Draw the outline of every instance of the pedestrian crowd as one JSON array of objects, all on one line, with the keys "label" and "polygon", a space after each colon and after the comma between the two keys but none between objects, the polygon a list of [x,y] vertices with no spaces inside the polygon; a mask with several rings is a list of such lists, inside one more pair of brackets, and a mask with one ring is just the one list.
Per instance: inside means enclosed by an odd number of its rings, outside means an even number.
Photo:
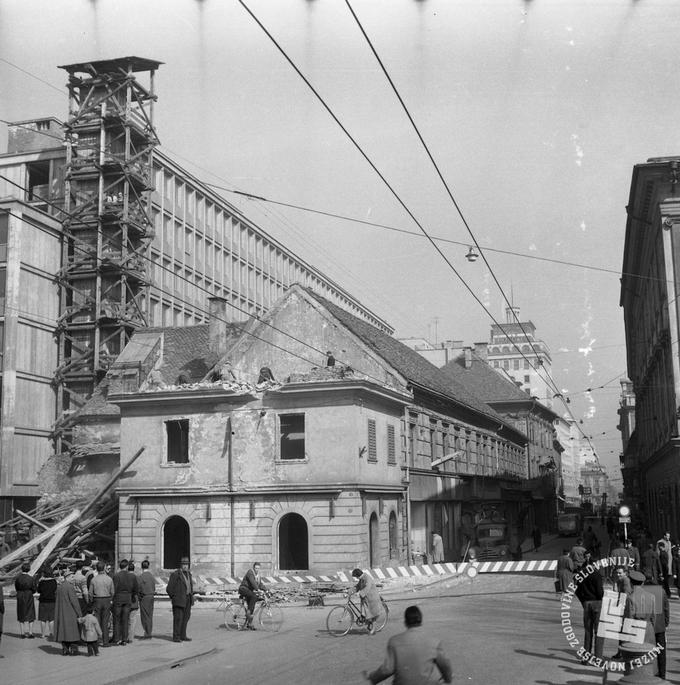
[{"label": "pedestrian crowd", "polygon": [[[99,647],[124,646],[133,641],[138,614],[144,633],[139,639],[151,639],[153,630],[153,615],[156,580],[149,570],[149,560],[141,562],[141,573],[136,574],[134,563],[125,559],[120,561],[118,570],[114,573],[111,565],[99,560],[93,569],[90,560],[83,559],[70,566],[60,566],[54,571],[50,568],[43,568],[34,576],[30,574],[30,563],[22,564],[20,574],[15,578],[16,608],[20,639],[34,639],[39,636],[33,626],[37,621],[40,625],[40,638],[61,643],[62,655],[77,655],[79,645],[86,645],[88,656],[99,656]],[[5,607],[2,586],[0,586],[0,640],[2,636]],[[185,622],[183,639],[187,639]],[[38,609],[36,616],[36,598]]]},{"label": "pedestrian crowd", "polygon": [[[556,566],[555,579],[555,591],[561,594],[576,586],[575,593],[583,608],[584,637],[583,646],[586,651],[597,658],[604,659],[603,655],[605,640],[598,633],[606,582],[611,583],[612,590],[619,594],[618,604],[625,604],[623,618],[644,622],[644,645],[652,648],[657,645],[662,647],[656,661],[659,678],[666,679],[666,631],[670,618],[670,600],[675,586],[675,596],[680,599],[680,545],[671,543],[671,534],[667,532],[655,543],[650,541],[651,535],[647,532],[641,536],[642,555],[632,540],[616,535],[614,529],[610,531],[609,554],[602,554],[602,544],[590,526],[570,549],[564,548]],[[601,555],[616,560],[598,568],[593,564]],[[614,660],[625,658],[621,648],[625,641],[620,639],[618,651],[609,658]]]}]

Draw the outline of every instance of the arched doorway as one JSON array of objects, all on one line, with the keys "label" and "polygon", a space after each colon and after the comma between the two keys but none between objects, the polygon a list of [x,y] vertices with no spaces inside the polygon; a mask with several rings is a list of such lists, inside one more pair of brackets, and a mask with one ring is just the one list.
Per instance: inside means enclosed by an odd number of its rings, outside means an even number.
[{"label": "arched doorway", "polygon": [[279,523],[278,539],[279,543],[279,566],[281,570],[305,570],[309,568],[308,544],[308,529],[306,521],[300,514],[290,513],[282,517]]},{"label": "arched doorway", "polygon": [[399,555],[398,545],[397,524],[397,520],[395,512],[393,510],[390,514],[388,523],[389,539],[389,555],[390,559],[397,559]]},{"label": "arched doorway", "polygon": [[179,563],[182,556],[190,556],[190,533],[189,526],[186,520],[180,516],[171,516],[165,523],[163,531],[163,568],[170,569],[175,569],[179,567]]},{"label": "arched doorway", "polygon": [[380,565],[380,546],[378,526],[378,519],[375,512],[371,514],[369,522],[369,563],[370,567],[376,567]]}]

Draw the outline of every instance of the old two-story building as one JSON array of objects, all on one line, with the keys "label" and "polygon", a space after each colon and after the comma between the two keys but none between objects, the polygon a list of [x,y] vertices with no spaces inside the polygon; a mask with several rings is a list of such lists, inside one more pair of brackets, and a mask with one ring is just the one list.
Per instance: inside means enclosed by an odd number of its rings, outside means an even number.
[{"label": "old two-story building", "polygon": [[[97,415],[109,442],[114,407],[119,407],[120,462],[125,462],[143,446],[144,450],[119,485],[118,557],[149,558],[156,569],[174,568],[182,554],[189,554],[195,567],[207,573],[241,574],[256,559],[268,570],[330,572],[342,568],[406,563],[427,550],[431,530],[442,532],[447,559],[456,559],[463,537],[461,504],[472,495],[472,475],[502,464],[518,481],[524,470],[524,435],[466,389],[449,380],[422,357],[382,331],[305,288],[295,285],[264,315],[242,324],[227,323],[223,299],[212,298],[210,324],[183,328],[160,328],[137,331],[92,399],[99,407],[83,409],[83,446],[97,433]],[[461,447],[469,466],[467,473],[453,468],[445,454]],[[97,458],[83,457],[82,477],[96,469]]]},{"label": "old two-story building", "polygon": [[[514,485],[514,498],[510,493],[508,484],[502,482],[509,475],[501,471],[485,474],[488,482],[500,482],[504,491],[497,506],[502,509],[507,508],[507,502],[519,497],[521,515],[517,523],[516,535],[521,539],[528,535],[535,525],[544,531],[555,530],[558,507],[560,456],[564,449],[557,440],[555,423],[559,418],[553,411],[520,387],[520,383],[505,373],[503,368],[496,369],[489,366],[486,343],[476,343],[471,347],[464,347],[456,357],[442,368],[443,373],[471,391],[475,392],[507,422],[526,435],[527,439],[520,482]],[[474,509],[477,503],[473,502],[467,507]]]}]

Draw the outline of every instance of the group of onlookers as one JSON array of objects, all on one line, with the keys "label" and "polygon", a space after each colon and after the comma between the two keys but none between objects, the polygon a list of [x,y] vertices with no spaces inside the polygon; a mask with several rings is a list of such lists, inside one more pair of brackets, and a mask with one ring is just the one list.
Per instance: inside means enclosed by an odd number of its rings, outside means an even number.
[{"label": "group of onlookers", "polygon": [[[613,587],[625,600],[624,617],[644,621],[646,625],[644,642],[650,646],[659,645],[663,648],[657,658],[658,676],[664,679],[666,674],[666,629],[670,620],[669,600],[671,596],[671,582],[675,585],[680,597],[680,546],[671,544],[670,533],[666,532],[656,544],[648,542],[642,555],[630,539],[613,538],[608,556],[617,560],[614,564],[594,570],[592,563],[596,557],[594,553],[600,546],[591,536],[587,545],[584,538],[578,538],[571,550],[564,549],[556,567],[555,590],[560,593],[569,591],[575,576],[578,580],[575,592],[583,607],[584,631],[584,649],[602,659],[605,639],[597,636],[597,632],[604,593],[603,575],[611,569],[609,576]],[[620,650],[611,659],[623,658]]]},{"label": "group of onlookers", "polygon": [[[126,645],[133,640],[138,613],[145,633],[140,639],[152,638],[155,579],[149,570],[149,561],[142,561],[142,574],[136,575],[134,563],[124,560],[120,561],[118,573],[113,574],[111,565],[99,560],[93,570],[88,560],[77,561],[74,567],[60,568],[56,574],[49,568],[42,569],[35,577],[30,574],[30,564],[24,563],[15,581],[17,616],[21,639],[34,639],[33,625],[36,620],[35,597],[38,599],[38,618],[40,622],[42,639],[51,637],[62,644],[62,655],[78,654],[78,644],[86,643],[89,656],[99,655],[99,644],[106,648],[111,644]],[[0,638],[2,634],[2,620],[4,613],[4,602],[0,585]],[[111,618],[113,630],[112,637],[110,633]]]}]

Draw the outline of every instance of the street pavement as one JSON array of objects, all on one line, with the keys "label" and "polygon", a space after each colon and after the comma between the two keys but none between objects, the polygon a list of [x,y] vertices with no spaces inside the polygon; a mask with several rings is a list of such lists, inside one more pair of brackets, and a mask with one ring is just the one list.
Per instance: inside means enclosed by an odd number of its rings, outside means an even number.
[{"label": "street pavement", "polygon": [[[158,602],[154,618],[156,637],[149,641],[135,640],[131,645],[100,650],[100,657],[87,657],[82,646],[80,656],[62,657],[60,645],[40,639],[19,640],[13,601],[7,602],[4,633],[0,650],[0,682],[20,685],[93,683],[110,685],[134,682],[143,685],[208,684],[271,685],[290,682],[299,685],[349,685],[362,682],[361,670],[376,668],[382,660],[387,639],[403,629],[401,618],[407,605],[418,604],[424,612],[426,630],[440,636],[454,667],[454,683],[566,685],[603,682],[599,671],[580,664],[561,631],[559,601],[553,590],[552,577],[517,574],[485,574],[473,578],[444,578],[426,585],[385,588],[384,594],[392,613],[384,631],[371,637],[361,628],[344,637],[330,637],[324,626],[331,604],[341,603],[341,596],[325,596],[325,607],[285,606],[284,625],[279,633],[227,631],[214,603],[202,602],[195,606],[188,631],[193,641],[179,644],[170,640],[172,614],[168,602]],[[668,635],[669,651],[668,676],[671,682],[680,683],[680,599],[672,600],[672,623]],[[575,601],[572,619],[579,640],[583,635],[581,610]],[[605,653],[611,655],[616,649],[616,644],[608,640]],[[608,682],[616,683],[621,677],[610,674]]]},{"label": "street pavement", "polygon": [[[419,604],[425,616],[425,628],[440,637],[454,666],[454,683],[495,683],[553,685],[602,682],[602,674],[593,668],[581,665],[564,637],[560,623],[560,603],[554,592],[552,574],[481,574],[471,580],[468,576],[414,579],[386,584],[382,591],[392,610],[386,630],[372,637],[359,628],[342,638],[332,637],[325,630],[325,619],[331,605],[343,602],[338,595],[325,596],[325,607],[285,605],[283,627],[279,633],[253,632],[230,632],[224,627],[215,602],[200,602],[195,606],[189,628],[192,642],[175,643],[171,641],[172,614],[167,600],[157,601],[154,619],[155,638],[100,650],[99,657],[87,657],[83,646],[79,656],[62,657],[60,644],[41,639],[23,640],[19,638],[14,600],[6,600],[5,630],[0,647],[0,682],[19,685],[96,683],[102,685],[129,683],[175,685],[189,680],[195,685],[232,682],[241,685],[264,685],[284,683],[303,685],[362,683],[361,670],[376,668],[382,660],[387,639],[403,629],[401,618],[406,605]],[[671,601],[672,619],[668,637],[669,649],[668,678],[680,685],[680,624],[680,599]],[[540,549],[534,553],[532,543],[525,543],[523,559],[555,559],[574,539],[545,536]],[[574,601],[572,621],[579,639],[583,636],[581,607]],[[616,651],[616,644],[607,642],[606,655]],[[607,682],[616,683],[620,676],[610,675]]]}]

